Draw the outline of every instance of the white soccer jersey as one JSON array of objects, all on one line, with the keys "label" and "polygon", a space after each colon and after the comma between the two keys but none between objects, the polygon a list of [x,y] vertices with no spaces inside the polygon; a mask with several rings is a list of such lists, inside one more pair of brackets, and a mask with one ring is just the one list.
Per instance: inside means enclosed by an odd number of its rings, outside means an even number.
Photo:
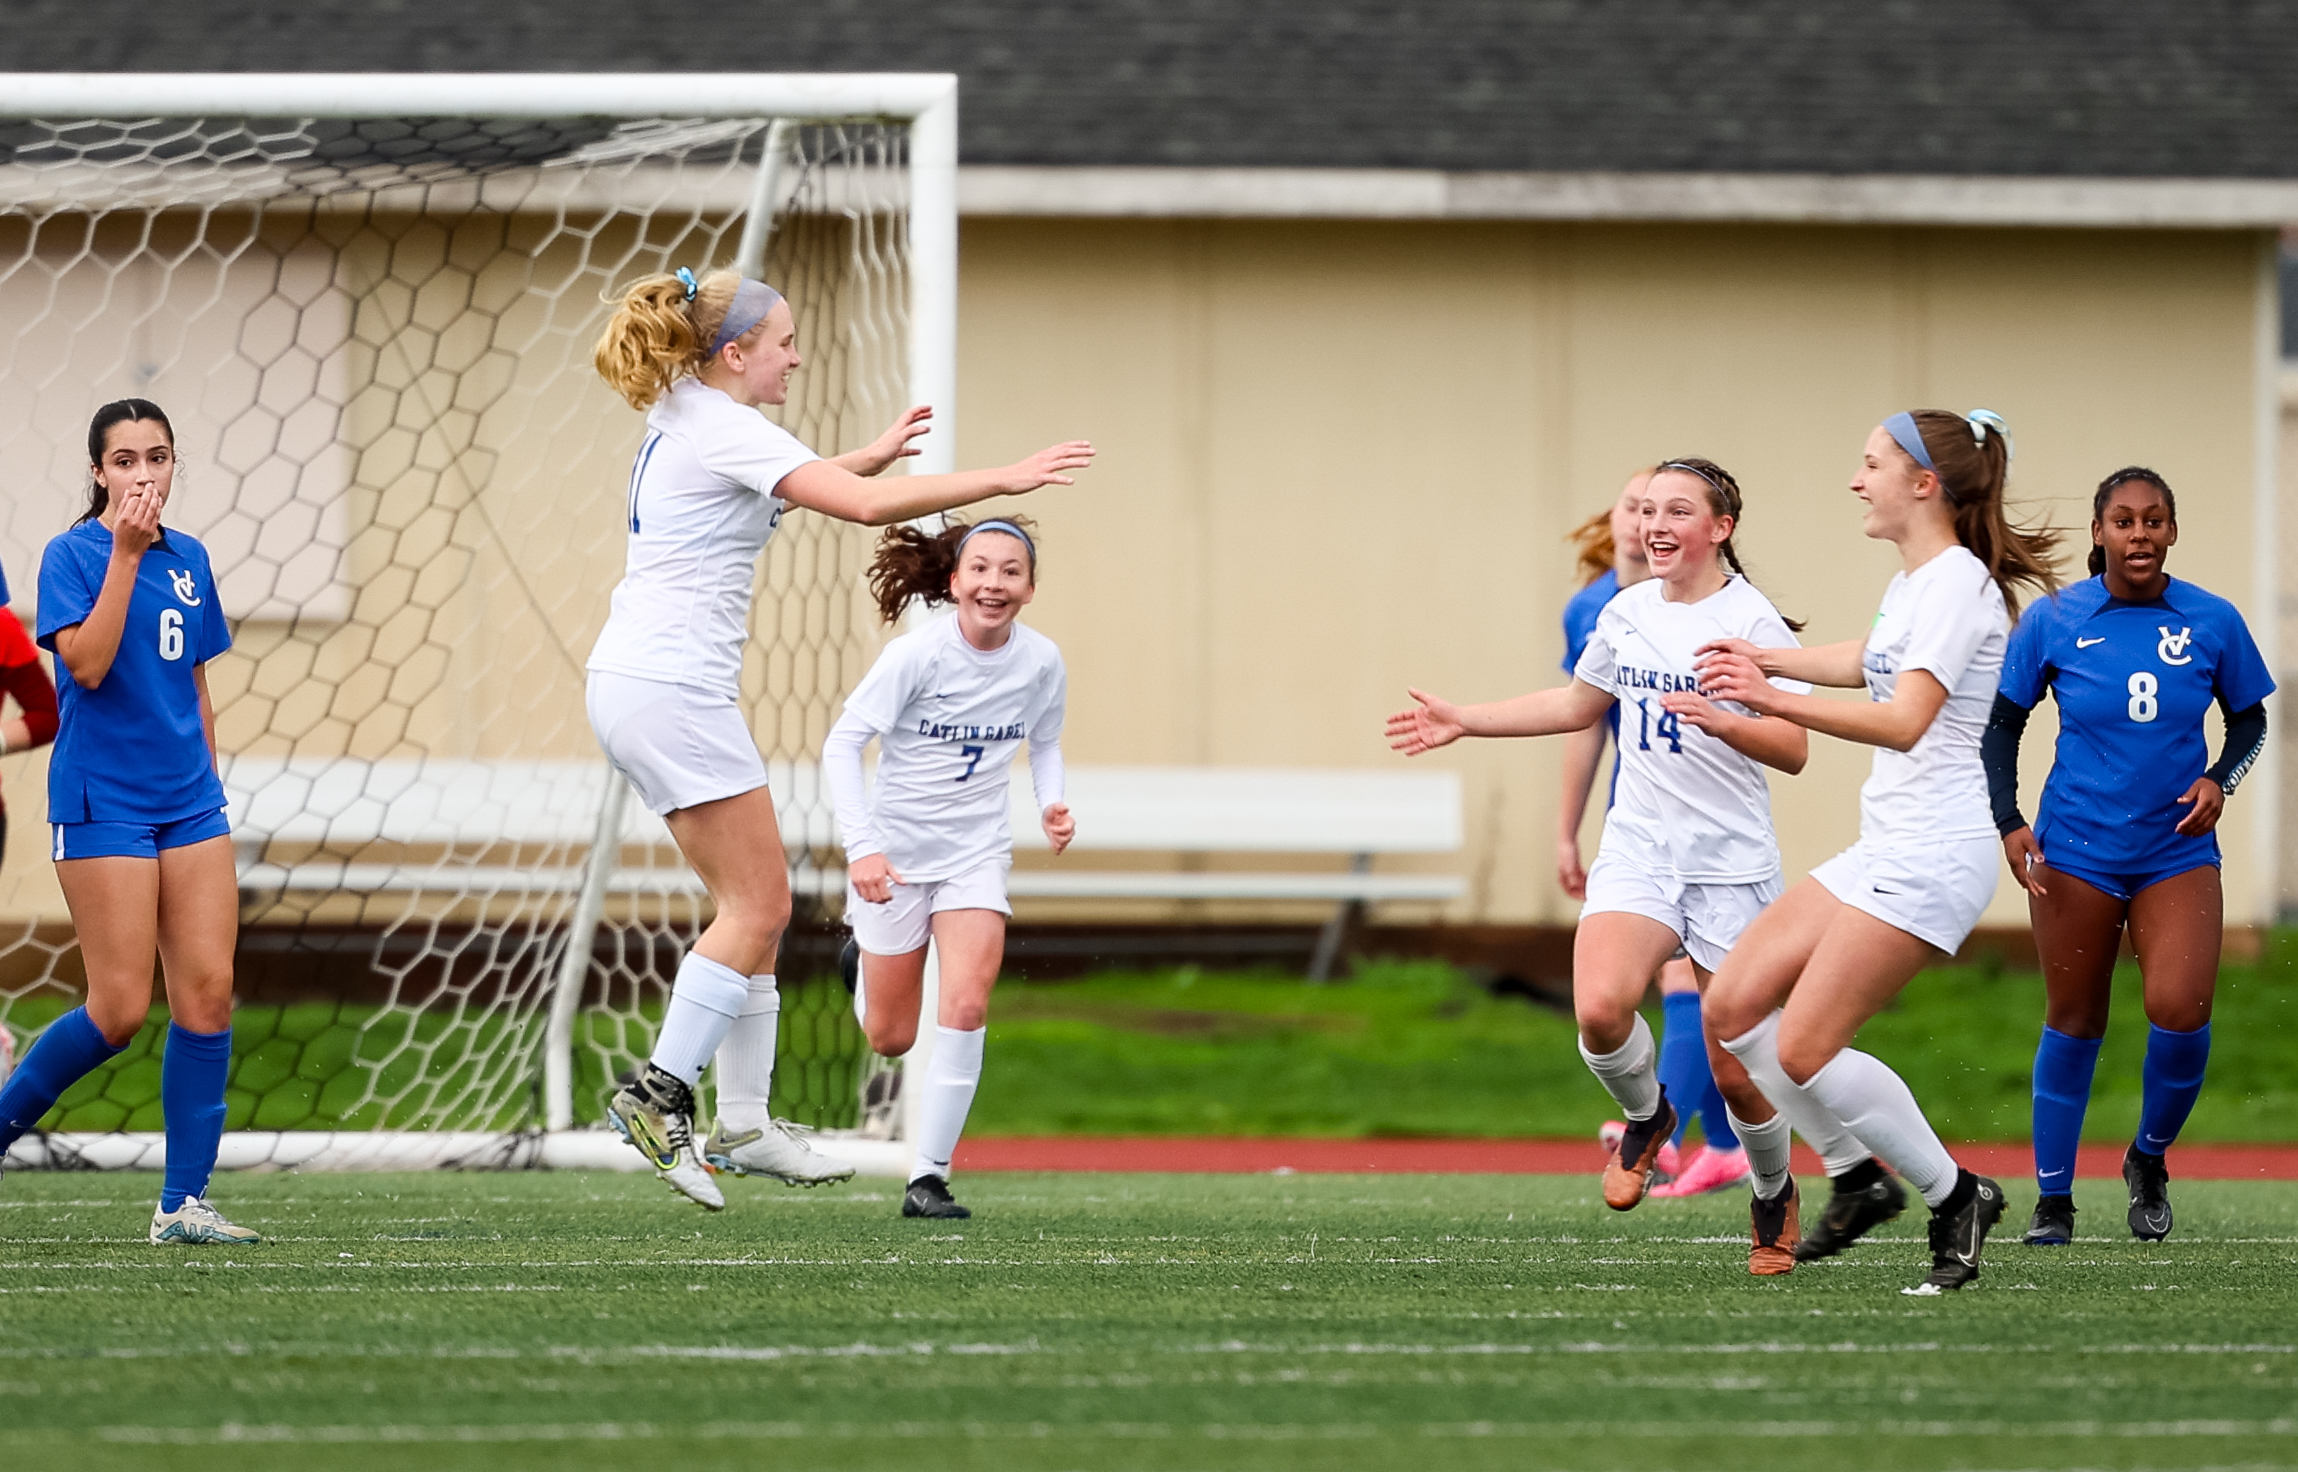
[{"label": "white soccer jersey", "polygon": [[[848,861],[881,851],[906,882],[935,883],[1011,853],[1007,789],[1012,762],[1023,740],[1031,744],[1033,778],[1039,810],[1063,800],[1058,743],[1065,716],[1066,674],[1058,647],[1042,634],[1017,623],[1003,647],[985,654],[965,641],[953,613],[891,641],[851,696],[825,747],[824,758]],[[881,743],[874,791],[862,794],[860,750],[873,733]]]},{"label": "white soccer jersey", "polygon": [[[1697,689],[1696,653],[1705,643],[1724,638],[1744,639],[1762,647],[1785,647],[1798,642],[1770,601],[1742,577],[1733,576],[1721,590],[1695,603],[1671,603],[1657,577],[1625,589],[1605,606],[1573,675],[1620,701],[1619,772],[1615,800],[1607,816],[1600,852],[1648,871],[1660,865],[1683,883],[1754,884],[1778,875],[1781,864],[1762,764],[1661,708],[1664,694]],[[1776,687],[1799,693],[1810,687],[1800,682],[1775,678]],[[1746,714],[1735,702],[1717,702],[1724,709]]]},{"label": "white soccer jersey", "polygon": [[2001,589],[1975,554],[1957,544],[1910,572],[1894,574],[1865,645],[1863,663],[1867,688],[1875,701],[1891,700],[1902,672],[1926,670],[1950,693],[1944,706],[1917,744],[1906,753],[1878,747],[1861,796],[1861,839],[1871,842],[1921,842],[1995,835],[1980,747],[2001,671],[2010,625]]},{"label": "white soccer jersey", "polygon": [[774,490],[788,473],[818,458],[794,437],[717,389],[686,377],[652,408],[647,417],[648,433],[634,461],[626,507],[629,538],[625,576],[612,595],[610,615],[591,653],[587,668],[737,695],[756,564],[785,510]]}]

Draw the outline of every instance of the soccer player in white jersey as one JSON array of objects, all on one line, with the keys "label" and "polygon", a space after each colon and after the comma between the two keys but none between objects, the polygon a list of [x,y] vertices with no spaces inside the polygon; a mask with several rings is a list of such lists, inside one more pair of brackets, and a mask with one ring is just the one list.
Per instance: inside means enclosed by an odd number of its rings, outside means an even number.
[{"label": "soccer player in white jersey", "polygon": [[789,377],[801,364],[791,306],[767,284],[722,269],[701,278],[684,269],[639,280],[627,290],[593,354],[598,373],[648,420],[629,483],[627,568],[588,663],[588,718],[609,760],[666,825],[709,892],[716,914],[682,964],[648,1065],[611,1099],[608,1118],[674,1188],[713,1211],[724,1199],[692,1147],[693,1088],[715,1055],[720,1066],[719,1119],[705,1152],[722,1169],[808,1184],[851,1176],[769,1117],[768,1102],[779,1010],[773,963],[791,910],[786,860],[763,765],[737,697],[756,563],[787,507],[803,508],[855,523],[881,525],[1070,480],[1093,456],[1088,443],[1067,442],[1000,469],[871,481],[929,428],[930,407],[912,408],[867,448],[825,460],[758,412],[786,401]]},{"label": "soccer player in white jersey", "polygon": [[[1850,1046],[1861,1026],[1892,1001],[1918,970],[1957,950],[1994,894],[1996,837],[1980,746],[1998,684],[2018,584],[2052,588],[2053,534],[2021,531],[2006,520],[2004,494],[2011,447],[2001,419],[1986,411],[1897,413],[1870,433],[1851,489],[1863,503],[1865,535],[1895,543],[1903,559],[1866,637],[1814,648],[1762,646],[1762,640],[1721,640],[1702,654],[1702,690],[1829,735],[1878,747],[1861,798],[1860,841],[1816,870],[1750,926],[1708,993],[1707,1026],[1800,1132],[1807,1118],[1838,1120],[1914,1185],[1930,1208],[1931,1271],[1913,1293],[1952,1291],[1977,1278],[1983,1241],[2005,1208],[2000,1186],[1957,1166],[1904,1083],[1885,1063]],[[1832,1200],[1796,1252],[1803,1261],[1833,1255],[1904,1208],[1904,1192],[1874,1158],[1844,1168],[1831,1160]],[[1869,691],[1869,703],[1840,702],[1781,690],[1779,677]]]},{"label": "soccer player in white jersey", "polygon": [[[857,1005],[870,1046],[883,1057],[907,1053],[922,1026],[922,983],[929,939],[941,955],[935,1045],[923,1079],[914,1158],[901,1210],[904,1217],[961,1218],[971,1215],[948,1191],[951,1164],[982,1070],[988,999],[1002,964],[1011,853],[1007,790],[1013,758],[1026,741],[1039,820],[1053,852],[1063,852],[1075,831],[1064,797],[1060,737],[1065,717],[1066,673],[1053,641],[1017,621],[1035,592],[1036,550],[1025,524],[994,518],[933,533],[898,527],[883,537],[869,575],[880,612],[891,624],[911,602],[954,604],[955,613],[891,640],[845,705],[822,752],[849,867],[846,913],[859,954]],[[874,790],[865,790],[861,754],[873,737],[880,751]]]},{"label": "soccer player in white jersey", "polygon": [[[1628,1125],[1603,1175],[1604,1198],[1616,1210],[1640,1202],[1676,1114],[1657,1076],[1655,1042],[1638,1009],[1653,973],[1678,950],[1687,953],[1703,986],[1756,915],[1780,893],[1782,877],[1763,766],[1796,773],[1806,761],[1807,737],[1798,726],[1697,694],[1696,652],[1717,640],[1792,643],[1791,626],[1745,576],[1730,542],[1743,508],[1737,481],[1709,460],[1663,461],[1646,485],[1637,522],[1653,576],[1620,592],[1603,609],[1570,684],[1492,704],[1461,706],[1412,690],[1416,706],[1388,719],[1390,745],[1413,756],[1462,737],[1558,735],[1582,731],[1619,705],[1620,774],[1574,942],[1574,1003],[1584,1061],[1622,1109]],[[1754,1166],[1786,1179],[1787,1127],[1729,1057],[1716,1055],[1716,1082]],[[1749,1268],[1760,1275],[1790,1271],[1796,1219],[1791,1179],[1757,1213]],[[1785,676],[1783,692],[1809,688]]]}]

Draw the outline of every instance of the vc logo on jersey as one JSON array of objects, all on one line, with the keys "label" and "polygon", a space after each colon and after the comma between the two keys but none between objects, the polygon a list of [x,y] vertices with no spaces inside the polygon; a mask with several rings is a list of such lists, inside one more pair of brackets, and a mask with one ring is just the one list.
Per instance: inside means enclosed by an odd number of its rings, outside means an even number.
[{"label": "vc logo on jersey", "polygon": [[193,573],[188,569],[170,569],[168,573],[175,594],[181,602],[188,606],[195,607],[200,606],[201,600],[197,595],[197,584]]},{"label": "vc logo on jersey", "polygon": [[2190,627],[2182,627],[2174,636],[2167,626],[2157,626],[2161,636],[2158,646],[2158,654],[2163,663],[2174,666],[2181,666],[2191,663],[2193,657],[2186,652],[2191,639]]}]

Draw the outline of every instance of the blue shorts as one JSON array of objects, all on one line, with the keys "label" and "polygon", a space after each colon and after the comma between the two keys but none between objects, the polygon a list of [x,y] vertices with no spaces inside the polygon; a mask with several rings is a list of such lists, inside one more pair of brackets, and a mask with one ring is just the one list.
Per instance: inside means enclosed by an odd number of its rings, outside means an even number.
[{"label": "blue shorts", "polygon": [[2157,883],[2204,867],[2221,868],[2218,858],[2190,860],[2165,867],[2132,873],[2111,873],[2094,870],[2084,865],[2062,863],[2045,853],[2045,861],[2052,870],[2069,875],[2118,900],[2126,903],[2139,893]]},{"label": "blue shorts", "polygon": [[218,837],[229,837],[230,827],[224,810],[219,808],[192,817],[158,824],[123,822],[88,822],[52,825],[52,859],[59,861],[106,857],[131,857],[155,859],[161,851],[187,846]]}]

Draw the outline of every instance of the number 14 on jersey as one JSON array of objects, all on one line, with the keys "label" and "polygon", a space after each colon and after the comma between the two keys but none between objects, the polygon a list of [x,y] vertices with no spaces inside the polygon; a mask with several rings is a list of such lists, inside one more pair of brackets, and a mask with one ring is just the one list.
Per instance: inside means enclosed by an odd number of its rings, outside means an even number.
[{"label": "number 14 on jersey", "polygon": [[1639,750],[1652,750],[1651,738],[1655,735],[1665,742],[1670,753],[1680,753],[1682,749],[1679,717],[1674,712],[1660,711],[1657,722],[1653,722],[1649,699],[1638,698]]}]

